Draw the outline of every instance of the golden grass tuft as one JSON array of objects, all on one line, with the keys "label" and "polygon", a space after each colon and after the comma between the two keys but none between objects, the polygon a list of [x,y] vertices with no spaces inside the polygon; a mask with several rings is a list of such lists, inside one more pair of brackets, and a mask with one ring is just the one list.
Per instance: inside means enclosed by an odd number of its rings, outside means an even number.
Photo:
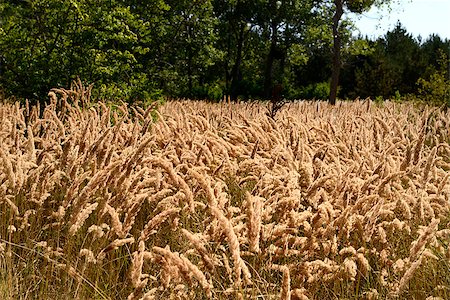
[{"label": "golden grass tuft", "polygon": [[89,102],[90,90],[77,83],[73,90],[51,90],[51,103],[43,109],[12,103],[0,104],[0,299],[162,299],[318,299],[383,299],[387,298],[450,299],[450,181],[450,111],[388,102],[382,106],[372,105],[370,101],[342,102],[335,106],[324,103],[297,102],[286,104],[275,120],[268,117],[262,104],[228,103],[211,104],[199,101],[169,101],[152,114],[153,109]]}]

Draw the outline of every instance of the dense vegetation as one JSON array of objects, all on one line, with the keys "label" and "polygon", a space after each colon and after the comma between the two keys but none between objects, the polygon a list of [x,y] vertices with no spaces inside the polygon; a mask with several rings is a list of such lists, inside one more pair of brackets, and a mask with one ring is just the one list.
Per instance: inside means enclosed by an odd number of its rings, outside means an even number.
[{"label": "dense vegetation", "polygon": [[[424,39],[410,35],[400,24],[377,40],[352,36],[352,27],[344,12],[361,12],[375,5],[386,5],[395,0],[147,0],[12,0],[0,2],[0,299],[329,299],[446,299],[450,297],[450,174],[450,110],[392,101],[375,105],[371,99],[346,102],[276,102],[282,98],[333,99],[336,90],[340,98],[421,99],[434,104],[450,104],[449,56],[450,42],[434,35]],[[226,96],[230,99],[273,99],[269,102],[244,102],[166,101],[161,104],[150,101],[161,98],[201,98],[217,100]],[[128,102],[92,101],[96,98],[124,100]]]},{"label": "dense vegetation", "polygon": [[[374,5],[391,1],[343,0],[297,0],[291,1],[255,0],[159,0],[155,1],[115,0],[88,1],[84,0],[13,0],[0,3],[0,88],[4,93],[24,99],[46,99],[49,88],[66,87],[79,76],[86,82],[95,84],[94,94],[103,98],[117,98],[130,100],[156,98],[162,96],[219,99],[226,95],[236,98],[267,98],[272,96],[274,87],[281,86],[285,98],[328,98],[333,62],[333,25],[339,3],[345,11],[362,11]],[[385,36],[374,41],[352,36],[352,27],[345,16],[337,24],[339,30],[342,68],[339,95],[343,98],[368,97],[396,97],[410,93],[441,101],[448,95],[448,58],[449,41],[433,36],[422,39],[411,36],[399,25]]]},{"label": "dense vegetation", "polygon": [[207,103],[203,101],[168,101],[155,112],[159,117],[154,121],[151,106],[146,110],[134,105],[110,106],[102,102],[89,103],[89,90],[79,86],[75,91],[58,90],[51,94],[52,102],[41,112],[39,106],[20,106],[18,102],[0,105],[0,299],[267,299],[300,300],[317,299],[450,299],[450,145],[450,111],[391,101],[374,106],[371,101],[338,102],[336,107],[324,102],[298,102],[285,105],[274,120],[267,115],[265,103]]}]

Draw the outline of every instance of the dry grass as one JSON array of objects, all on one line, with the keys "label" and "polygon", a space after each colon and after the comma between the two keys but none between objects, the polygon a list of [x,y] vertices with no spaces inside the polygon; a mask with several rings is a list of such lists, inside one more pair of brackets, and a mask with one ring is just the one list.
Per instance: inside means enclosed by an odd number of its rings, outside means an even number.
[{"label": "dry grass", "polygon": [[106,105],[101,102],[88,109],[88,91],[80,88],[74,91],[55,90],[51,102],[41,113],[34,107],[5,104],[0,105],[0,298],[5,299],[180,299],[377,299],[394,298],[425,299],[429,297],[450,298],[450,227],[449,222],[450,114],[439,109],[417,108],[407,104],[388,103],[375,107],[370,101],[338,104],[335,108],[325,103],[294,103],[286,105],[275,120],[268,118],[264,104],[208,104],[204,102],[170,102],[159,108],[156,122],[151,108]]}]

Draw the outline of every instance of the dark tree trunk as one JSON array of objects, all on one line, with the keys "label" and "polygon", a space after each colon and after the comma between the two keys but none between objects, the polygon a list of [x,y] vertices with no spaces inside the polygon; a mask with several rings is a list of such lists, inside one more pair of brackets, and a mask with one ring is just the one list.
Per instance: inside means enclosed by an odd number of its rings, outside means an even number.
[{"label": "dark tree trunk", "polygon": [[237,43],[237,47],[236,60],[231,73],[231,82],[230,95],[232,100],[237,100],[238,95],[239,93],[239,89],[240,83],[242,79],[241,70],[240,72],[242,61],[242,54],[243,50],[244,38],[245,28],[246,24],[241,24],[240,26]]},{"label": "dark tree trunk", "polygon": [[273,65],[275,60],[277,49],[277,38],[278,40],[277,29],[278,25],[276,21],[272,19],[271,26],[272,36],[271,40],[271,44],[266,63],[265,73],[264,80],[264,96],[268,99],[270,98],[272,93],[273,77]]},{"label": "dark tree trunk", "polygon": [[188,93],[191,98],[193,95],[193,82],[192,77],[193,79],[192,64],[192,52],[190,48],[188,51],[188,54],[187,69],[188,77]]},{"label": "dark tree trunk", "polygon": [[225,88],[226,94],[224,95],[228,100],[228,97],[230,93],[230,85],[231,75],[229,67],[230,63],[231,49],[231,38],[230,34],[228,34],[227,43],[227,54],[225,57],[224,65],[225,77],[225,82],[226,90]]},{"label": "dark tree trunk", "polygon": [[333,54],[332,73],[330,87],[330,95],[329,100],[330,104],[335,105],[336,103],[337,94],[341,64],[341,44],[340,25],[340,21],[343,14],[343,0],[334,0],[335,5],[336,9],[335,13],[333,17]]},{"label": "dark tree trunk", "polygon": [[[188,93],[189,97],[193,97],[193,59],[194,55],[191,42],[189,42],[187,46],[187,61],[188,89]],[[188,36],[189,40],[193,37],[193,30],[192,26],[188,25],[186,29],[187,29]]]}]

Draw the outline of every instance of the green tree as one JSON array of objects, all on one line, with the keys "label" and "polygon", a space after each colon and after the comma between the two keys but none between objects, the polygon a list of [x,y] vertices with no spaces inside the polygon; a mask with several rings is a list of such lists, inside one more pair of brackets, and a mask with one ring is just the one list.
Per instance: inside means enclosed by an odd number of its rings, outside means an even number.
[{"label": "green tree", "polygon": [[[212,1],[165,0],[160,6],[155,6],[152,1],[145,1],[132,6],[132,10],[138,13],[143,20],[149,24],[150,29],[146,36],[146,45],[151,49],[140,59],[146,69],[151,71],[147,73],[150,81],[156,84],[164,94],[173,97],[195,97],[200,85],[206,85],[210,67],[215,65],[222,57],[222,51],[216,48],[217,35],[216,30],[218,19],[214,14]],[[165,9],[160,9],[161,5]]]},{"label": "green tree", "polygon": [[320,27],[322,20],[317,14],[315,10],[316,1],[279,1],[271,0],[264,3],[259,10],[257,21],[258,27],[262,28],[268,45],[269,45],[264,63],[264,96],[268,98],[272,97],[271,92],[274,86],[274,79],[277,84],[287,85],[286,76],[287,69],[292,65],[299,65],[304,64],[307,60],[306,44],[313,34],[311,27]]},{"label": "green tree", "polygon": [[51,85],[66,85],[71,81],[67,72],[71,64],[75,63],[73,59],[77,54],[71,40],[66,39],[66,33],[73,33],[79,30],[78,24],[82,21],[82,15],[70,13],[75,9],[70,1],[6,1],[0,4],[0,20],[2,20],[0,34],[0,44],[1,70],[0,83],[3,88],[13,94],[20,97],[35,99],[44,96]]},{"label": "green tree", "polygon": [[384,37],[378,39],[374,44],[374,51],[367,56],[362,63],[354,70],[355,74],[355,89],[356,95],[364,97],[371,96],[381,96],[384,98],[392,97],[397,91],[402,94],[414,93],[416,90],[415,84],[425,66],[421,53],[419,41],[410,35],[399,22],[394,29],[386,33]]},{"label": "green tree", "polygon": [[251,46],[248,42],[251,37],[254,28],[256,24],[256,17],[259,1],[243,0],[214,0],[214,11],[219,20],[218,28],[219,44],[224,51],[224,57],[222,63],[222,72],[225,78],[225,87],[226,93],[233,99],[237,99],[238,95],[243,92],[243,87],[242,83],[243,79],[242,68],[247,51]]},{"label": "green tree", "polygon": [[[2,20],[0,34],[0,54],[1,58],[0,75],[0,84],[4,89],[17,96],[30,99],[44,99],[49,89],[56,86],[68,86],[72,80],[79,76],[84,80],[95,83],[97,94],[107,97],[118,97],[123,99],[146,98],[158,90],[148,82],[146,69],[139,59],[149,51],[151,33],[156,31],[151,24],[134,12],[128,2],[111,0],[88,1],[65,0],[61,1],[49,0],[29,0],[27,1],[5,1],[0,4],[0,19]],[[155,8],[159,12],[166,8],[161,0]]]},{"label": "green tree", "polygon": [[419,89],[419,93],[425,100],[439,104],[444,103],[450,106],[450,85],[449,72],[450,60],[449,56],[445,52],[438,48],[437,51],[438,57],[437,59],[438,67],[430,66],[429,68],[434,71],[427,70],[430,75],[425,78],[420,78],[417,82]]},{"label": "green tree", "polygon": [[331,7],[334,13],[332,19],[333,52],[332,65],[332,70],[330,86],[330,91],[329,102],[334,105],[336,103],[341,65],[342,34],[345,27],[345,22],[342,22],[342,18],[346,10],[355,13],[362,13],[368,10],[373,6],[380,6],[392,2],[389,0],[335,0],[329,1],[324,1],[326,7]]},{"label": "green tree", "polygon": [[219,43],[221,49],[225,49],[223,64],[226,90],[233,99],[250,91],[251,95],[266,98],[270,98],[274,82],[287,86],[292,86],[292,67],[304,64],[307,60],[307,53],[305,45],[312,40],[312,27],[320,27],[324,19],[318,17],[319,12],[315,9],[316,1],[303,1],[299,0],[289,1],[263,0],[254,1],[244,0],[227,1],[223,0],[215,0],[215,12],[219,19]]},{"label": "green tree", "polygon": [[370,42],[374,50],[364,55],[360,55],[352,59],[352,63],[344,67],[344,80],[343,84],[346,85],[343,89],[346,94],[353,96],[371,97],[381,96],[384,98],[389,98],[399,94],[404,95],[418,93],[418,86],[415,84],[420,77],[426,79],[439,68],[438,59],[437,59],[439,51],[444,51],[449,48],[444,42],[434,36],[431,37],[421,44],[421,38],[415,38],[399,23],[394,29],[386,33],[386,35],[376,41]]}]

